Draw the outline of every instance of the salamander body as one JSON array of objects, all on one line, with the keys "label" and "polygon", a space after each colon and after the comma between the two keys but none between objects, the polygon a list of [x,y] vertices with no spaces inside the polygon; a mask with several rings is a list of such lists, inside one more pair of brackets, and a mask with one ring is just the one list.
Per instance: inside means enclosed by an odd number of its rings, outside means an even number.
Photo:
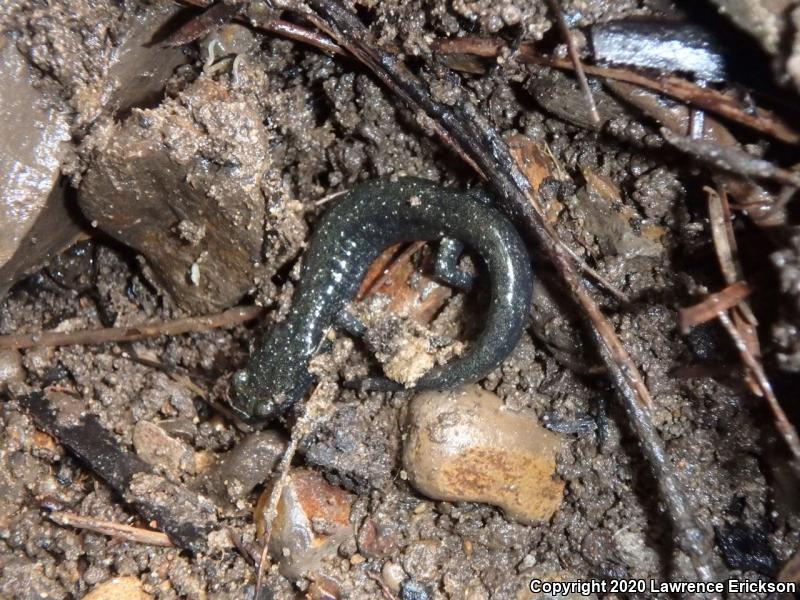
[{"label": "salamander body", "polygon": [[[253,352],[246,367],[234,375],[235,409],[249,417],[263,419],[281,414],[304,397],[315,382],[308,370],[309,362],[358,291],[361,282],[371,264],[386,247],[401,242],[420,240],[456,240],[458,249],[449,253],[454,268],[462,245],[471,249],[481,258],[489,278],[491,296],[483,329],[467,353],[450,363],[433,368],[414,383],[414,389],[444,389],[481,379],[500,364],[514,348],[520,337],[530,308],[532,277],[529,257],[524,244],[511,222],[495,208],[484,191],[457,192],[416,178],[384,179],[370,181],[351,190],[323,216],[307,249],[299,283],[287,318],[273,327]],[[401,384],[392,384],[388,382],[382,389],[404,389]]]}]

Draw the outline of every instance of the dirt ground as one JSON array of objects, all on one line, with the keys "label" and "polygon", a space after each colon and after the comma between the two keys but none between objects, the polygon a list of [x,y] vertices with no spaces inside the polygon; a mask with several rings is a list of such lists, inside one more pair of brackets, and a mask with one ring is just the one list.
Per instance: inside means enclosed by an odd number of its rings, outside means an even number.
[{"label": "dirt ground", "polygon": [[[16,0],[3,8],[1,24],[39,73],[37,85],[69,119],[75,147],[62,168],[77,195],[124,119],[143,131],[178,113],[203,132],[204,143],[183,140],[185,129],[164,136],[171,160],[198,152],[215,168],[234,155],[235,174],[218,178],[220,206],[244,190],[271,234],[257,248],[259,268],[242,271],[243,301],[268,307],[265,322],[128,343],[1,351],[0,458],[0,598],[79,598],[113,577],[134,576],[154,598],[255,598],[255,570],[246,552],[231,546],[198,554],[129,542],[52,523],[47,506],[117,522],[147,526],[88,467],[36,427],[18,400],[36,390],[52,390],[78,398],[127,449],[133,447],[135,425],[141,422],[166,423],[200,466],[231,450],[245,434],[213,406],[227,404],[230,379],[262,332],[288,308],[304,245],[330,195],[377,176],[411,174],[461,188],[479,183],[466,166],[437,140],[426,120],[407,110],[364,69],[348,58],[333,58],[305,45],[238,26],[224,41],[238,62],[208,61],[208,38],[184,47],[185,63],[170,76],[164,96],[119,115],[103,109],[103,82],[115,40],[149,3],[67,0],[54,4]],[[533,317],[512,357],[480,384],[515,410],[527,410],[563,433],[556,474],[565,484],[564,500],[550,522],[524,526],[489,504],[434,501],[417,492],[402,474],[403,426],[410,394],[364,392],[338,387],[332,402],[301,443],[295,464],[313,469],[355,496],[351,516],[359,542],[347,543],[327,557],[311,579],[269,572],[263,598],[378,598],[401,579],[400,598],[526,598],[529,579],[647,578],[682,581],[693,576],[686,556],[678,550],[654,479],[610,384],[599,370],[591,341],[552,270],[533,247],[536,282]],[[535,90],[570,88],[558,72],[512,62],[460,78],[479,110],[503,135],[522,134],[549,152],[563,175],[548,181],[542,197],[549,206],[558,205],[556,227],[564,240],[634,301],[624,306],[598,288],[592,290],[645,376],[656,405],[653,419],[702,523],[715,530],[717,569],[728,577],[772,579],[800,546],[800,495],[786,451],[764,403],[747,389],[735,349],[719,326],[708,323],[683,336],[677,328],[677,308],[695,303],[696,287],[722,288],[702,188],[712,183],[707,171],[665,146],[652,122],[630,109],[596,132],[544,110]],[[0,303],[0,334],[75,330],[174,319],[197,311],[176,298],[182,288],[107,231],[98,232],[90,217],[83,224],[88,235],[45,268],[18,283]],[[357,5],[378,40],[412,57],[429,55],[432,37],[480,34],[558,44],[558,35],[544,2],[383,1]],[[778,246],[745,217],[733,221],[749,278],[768,371],[790,412],[796,386],[797,241],[790,224],[781,225]],[[566,2],[572,27],[636,15],[681,14],[662,2]],[[469,339],[481,306],[475,297],[454,292],[426,328],[448,341]],[[361,376],[376,365],[373,351],[338,335],[322,367],[337,380]],[[263,483],[219,518],[246,546],[257,548],[253,510]],[[617,205],[603,204],[592,176],[614,183],[620,192]],[[392,354],[392,343],[381,339],[409,325],[402,319],[374,334],[371,345]],[[365,524],[381,530],[382,551],[365,549]],[[728,22],[690,14],[712,28],[730,29]],[[758,135],[744,133],[745,141],[775,153]],[[179,466],[175,477],[188,485],[197,475]],[[186,169],[203,185],[205,175],[193,164]],[[226,93],[218,103],[198,86]]]}]

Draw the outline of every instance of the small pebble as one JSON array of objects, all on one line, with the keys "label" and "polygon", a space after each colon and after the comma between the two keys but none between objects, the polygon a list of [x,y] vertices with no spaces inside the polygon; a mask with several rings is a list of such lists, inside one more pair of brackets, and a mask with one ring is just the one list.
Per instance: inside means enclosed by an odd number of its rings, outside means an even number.
[{"label": "small pebble", "polygon": [[400,593],[401,600],[429,600],[430,594],[424,586],[412,580],[406,580],[401,587],[401,595]]},{"label": "small pebble", "polygon": [[136,577],[120,577],[112,579],[100,584],[92,589],[88,594],[83,597],[83,600],[152,600],[153,597],[143,591],[141,582]]},{"label": "small pebble", "polygon": [[438,500],[483,502],[499,506],[511,518],[524,523],[542,522],[552,517],[562,501],[564,485],[555,475],[555,460],[561,437],[543,428],[533,416],[508,410],[498,397],[474,384],[457,390],[442,392],[424,392],[414,398],[409,409],[403,460],[410,482],[423,494]]},{"label": "small pebble", "polygon": [[286,443],[284,436],[274,430],[252,432],[246,436],[230,450],[220,456],[218,462],[199,479],[202,490],[222,503],[234,503],[245,498],[254,488],[267,480],[283,453]]},{"label": "small pebble", "polygon": [[0,349],[0,390],[5,390],[12,383],[20,383],[24,381],[25,376],[25,372],[22,366],[22,358],[19,352],[14,349]]},{"label": "small pebble", "polygon": [[381,575],[382,579],[386,586],[392,591],[396,593],[400,591],[401,585],[406,578],[406,574],[402,567],[398,564],[390,561],[388,561],[382,566]]},{"label": "small pebble", "polygon": [[133,444],[138,455],[149,464],[162,468],[172,477],[177,478],[183,473],[194,473],[196,468],[193,450],[189,445],[176,438],[170,436],[164,429],[148,421],[140,421],[135,424],[133,435]]}]

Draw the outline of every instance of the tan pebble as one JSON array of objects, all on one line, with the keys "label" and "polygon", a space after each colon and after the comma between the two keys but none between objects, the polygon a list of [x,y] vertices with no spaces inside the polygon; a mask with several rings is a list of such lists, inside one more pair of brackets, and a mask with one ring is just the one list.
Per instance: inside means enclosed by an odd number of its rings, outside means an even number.
[{"label": "tan pebble", "polygon": [[58,447],[55,439],[48,434],[37,430],[33,434],[33,442],[36,448],[51,451],[55,451]]},{"label": "tan pebble", "polygon": [[505,408],[500,398],[476,385],[444,392],[425,392],[416,396],[410,406],[403,457],[404,466],[414,487],[425,495],[438,500],[483,502],[499,506],[510,518],[526,523],[546,521],[553,515],[562,501],[564,485],[555,475],[555,458],[561,442],[558,435],[543,428],[534,417]]},{"label": "tan pebble", "polygon": [[[289,473],[277,509],[277,514],[273,522],[269,545],[271,555],[278,560],[280,573],[291,579],[298,579],[316,572],[323,562],[336,556],[340,545],[355,537],[350,520],[350,511],[354,496],[343,490],[331,485],[318,473],[309,469],[295,469]],[[262,494],[256,506],[254,518],[259,538],[263,537],[266,527],[265,514],[269,504],[272,490],[271,485]]]},{"label": "tan pebble", "polygon": [[121,577],[112,579],[102,583],[93,588],[88,594],[83,597],[83,600],[151,600],[152,596],[143,591],[141,583],[136,577]]},{"label": "tan pebble", "polygon": [[182,441],[169,435],[165,430],[153,423],[146,421],[140,421],[135,424],[133,435],[133,444],[138,455],[149,464],[162,468],[175,478],[184,472],[194,473],[196,469],[194,451],[189,445]]},{"label": "tan pebble", "polygon": [[402,582],[407,578],[406,574],[402,567],[399,564],[388,561],[383,565],[381,572],[381,577],[383,581],[390,590],[396,593],[400,591]]},{"label": "tan pebble", "polygon": [[309,600],[336,600],[341,597],[341,592],[339,583],[333,579],[328,577],[321,577],[321,578],[312,582],[307,591],[305,597]]},{"label": "tan pebble", "polygon": [[202,474],[208,471],[217,464],[217,457],[214,452],[206,451],[199,451],[194,453],[194,462],[198,473]]},{"label": "tan pebble", "polygon": [[[515,600],[551,600],[555,597],[549,593],[537,592],[535,593],[531,591],[531,581],[537,579],[542,582],[571,582],[583,580],[588,587],[590,579],[584,576],[582,577],[572,573],[563,571],[554,566],[544,565],[540,568],[536,568],[524,571],[520,579],[520,587],[517,593]],[[568,593],[564,595],[559,594],[558,598],[566,600],[598,600],[597,595],[590,590],[592,589],[586,589],[587,594],[577,593]]]}]

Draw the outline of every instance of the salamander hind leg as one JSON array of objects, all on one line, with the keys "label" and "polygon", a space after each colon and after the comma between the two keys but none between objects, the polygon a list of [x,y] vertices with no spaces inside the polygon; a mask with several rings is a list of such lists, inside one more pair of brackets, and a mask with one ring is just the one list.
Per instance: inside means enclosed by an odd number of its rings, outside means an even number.
[{"label": "salamander hind leg", "polygon": [[440,242],[434,266],[436,277],[445,283],[460,290],[467,291],[472,288],[474,281],[474,276],[462,270],[458,267],[458,261],[464,250],[464,245],[460,242],[452,238],[443,238]]},{"label": "salamander hind leg", "polygon": [[369,378],[349,380],[344,382],[343,386],[350,389],[356,389],[362,391],[390,391],[395,392],[407,389],[400,383],[385,377],[369,377]]}]

